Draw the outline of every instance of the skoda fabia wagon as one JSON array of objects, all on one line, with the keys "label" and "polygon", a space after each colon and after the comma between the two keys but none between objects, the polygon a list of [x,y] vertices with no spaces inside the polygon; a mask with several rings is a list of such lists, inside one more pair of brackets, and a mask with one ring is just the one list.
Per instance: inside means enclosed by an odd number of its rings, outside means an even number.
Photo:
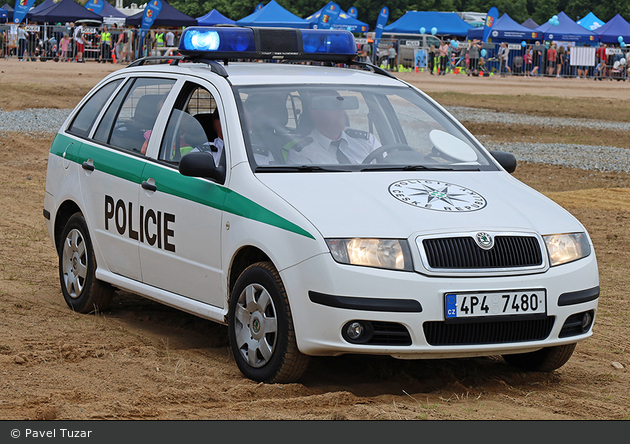
[{"label": "skoda fabia wagon", "polygon": [[599,295],[598,269],[592,243],[584,227],[564,209],[511,176],[517,162],[511,154],[487,151],[460,123],[426,94],[377,67],[356,61],[355,38],[347,31],[225,27],[188,27],[182,35],[178,56],[141,59],[105,77],[83,99],[61,127],[52,144],[48,164],[44,210],[48,233],[58,252],[61,289],[69,307],[81,313],[106,310],[116,289],[122,289],[228,326],[230,342],[238,369],[248,378],[268,382],[295,382],[306,369],[309,357],[349,354],[386,355],[402,359],[446,358],[500,355],[509,363],[530,371],[554,371],[569,360],[577,343],[591,336]]}]

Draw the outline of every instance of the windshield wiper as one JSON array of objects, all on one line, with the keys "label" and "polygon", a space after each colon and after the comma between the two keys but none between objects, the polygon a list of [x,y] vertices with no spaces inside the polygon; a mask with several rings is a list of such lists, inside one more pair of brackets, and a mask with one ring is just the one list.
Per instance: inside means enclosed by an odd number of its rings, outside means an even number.
[{"label": "windshield wiper", "polygon": [[[361,169],[362,173],[364,171],[453,171],[453,168],[445,167],[429,167],[421,165],[392,166],[374,165]],[[474,169],[466,169],[466,171],[470,171],[479,170],[476,168]]]},{"label": "windshield wiper", "polygon": [[255,168],[255,172],[346,172],[351,171],[347,169],[331,168],[325,168],[315,165],[279,165],[277,166],[259,166]]}]

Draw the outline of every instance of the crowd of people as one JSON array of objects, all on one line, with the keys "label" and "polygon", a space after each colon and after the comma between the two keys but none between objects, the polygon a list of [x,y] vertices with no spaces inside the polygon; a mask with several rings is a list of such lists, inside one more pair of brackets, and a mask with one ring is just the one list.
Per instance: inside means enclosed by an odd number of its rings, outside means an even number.
[{"label": "crowd of people", "polygon": [[127,63],[145,55],[154,55],[161,49],[176,47],[179,36],[178,30],[162,28],[150,30],[145,37],[144,44],[140,45],[140,29],[126,26],[119,26],[115,24],[92,27],[77,21],[64,26],[60,24],[54,25],[40,25],[36,23],[22,24],[18,26],[15,33],[11,33],[9,29],[0,29],[0,57],[14,57],[21,61],[52,61],[84,63],[86,59],[104,63]]}]

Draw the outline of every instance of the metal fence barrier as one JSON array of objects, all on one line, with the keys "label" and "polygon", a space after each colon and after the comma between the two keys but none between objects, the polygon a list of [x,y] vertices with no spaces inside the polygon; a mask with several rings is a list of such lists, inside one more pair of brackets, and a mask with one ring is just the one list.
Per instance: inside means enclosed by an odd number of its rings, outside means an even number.
[{"label": "metal fence barrier", "polygon": [[[506,43],[507,57],[501,58],[501,43],[479,43],[480,57],[472,60],[469,56],[470,41],[449,44],[448,56],[441,56],[429,48],[423,47],[413,38],[399,39],[383,38],[375,54],[372,43],[364,38],[356,38],[360,61],[370,61],[392,71],[410,71],[479,76],[581,77],[595,79],[628,80],[630,61],[630,51],[620,47],[607,47],[603,60],[597,46],[577,46],[571,42],[555,42],[555,55],[547,44],[536,44]],[[77,61],[77,46],[72,36],[73,28],[68,26],[28,25],[24,28],[28,34],[26,39],[18,39],[17,26],[10,24],[0,25],[0,58],[36,61]],[[88,27],[84,29],[85,50],[82,58],[87,61],[128,62],[147,55],[168,55],[175,52],[177,45],[177,39],[181,32],[175,32],[176,40],[174,47],[158,47],[153,31],[146,36],[144,45],[139,45],[139,29],[131,29],[132,37],[130,42],[126,44],[117,42],[121,32],[130,28],[118,29],[112,26],[110,30],[112,37],[111,45],[104,45],[99,41],[100,28]],[[397,52],[391,67],[387,52],[390,43]],[[68,38],[67,48],[62,42],[65,34]]]}]

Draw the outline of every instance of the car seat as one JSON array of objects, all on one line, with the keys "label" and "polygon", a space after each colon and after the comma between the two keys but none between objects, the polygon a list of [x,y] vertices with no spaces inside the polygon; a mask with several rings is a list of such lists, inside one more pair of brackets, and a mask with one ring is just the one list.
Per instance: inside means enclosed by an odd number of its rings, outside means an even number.
[{"label": "car seat", "polygon": [[256,94],[248,97],[244,104],[245,109],[248,115],[250,140],[254,151],[264,155],[270,152],[273,156],[276,163],[284,163],[284,159],[282,156],[282,147],[293,139],[287,127],[288,119],[288,111],[286,101],[286,96],[281,96],[270,94]]}]

